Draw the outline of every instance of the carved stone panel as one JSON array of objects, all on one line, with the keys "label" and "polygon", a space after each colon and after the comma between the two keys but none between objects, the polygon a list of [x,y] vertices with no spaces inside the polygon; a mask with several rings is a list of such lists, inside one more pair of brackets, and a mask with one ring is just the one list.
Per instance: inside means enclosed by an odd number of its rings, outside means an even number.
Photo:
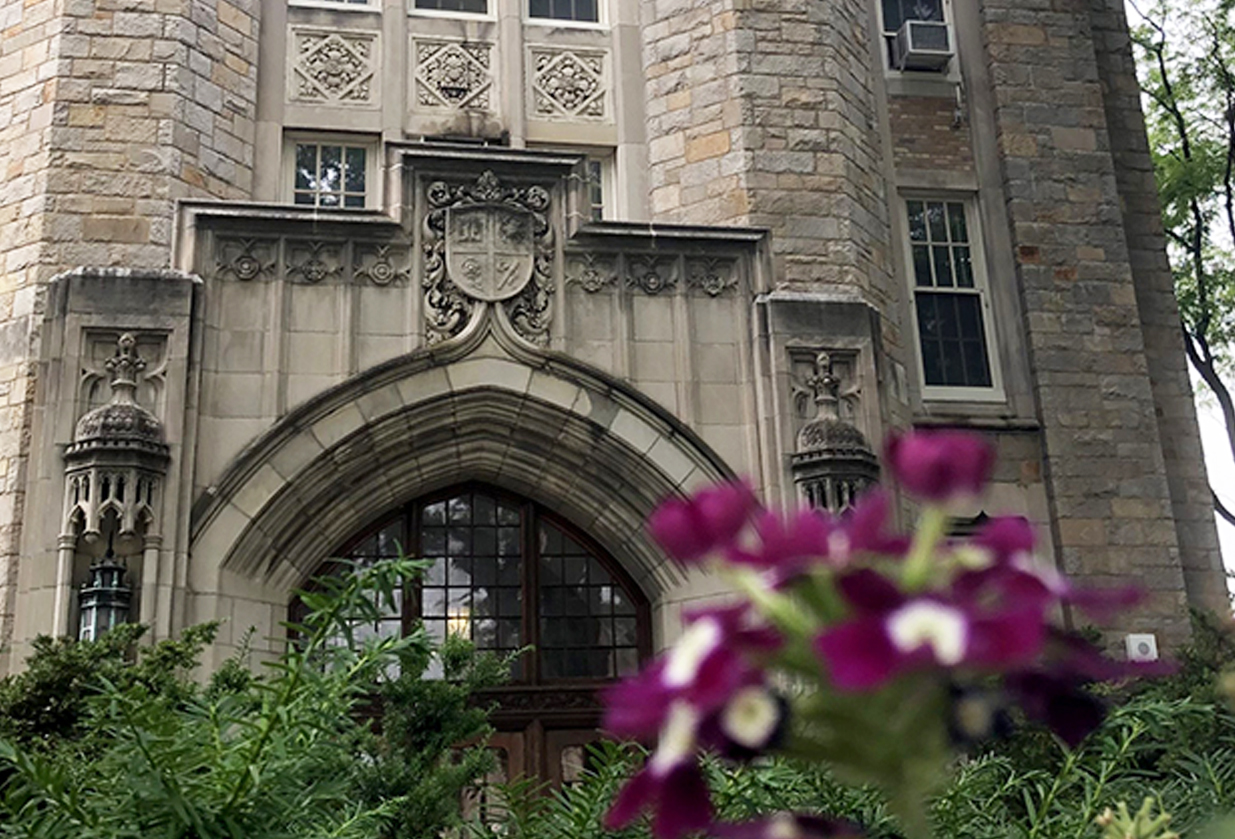
[{"label": "carved stone panel", "polygon": [[315,284],[341,276],[344,264],[341,243],[290,240],[286,243],[287,255],[287,274],[295,281],[311,284]]},{"label": "carved stone panel", "polygon": [[413,39],[413,64],[414,101],[416,106],[434,109],[469,109],[490,110],[493,79],[491,69],[493,44],[419,39]]},{"label": "carved stone panel", "polygon": [[274,276],[279,260],[279,244],[277,240],[220,236],[217,241],[215,252],[215,264],[216,274],[222,277],[243,281],[250,281]]},{"label": "carved stone panel", "polygon": [[[116,329],[88,329],[83,336],[82,366],[78,383],[77,418],[107,403],[111,396],[109,363],[113,363],[120,337],[126,330]],[[160,419],[163,419],[163,395],[166,383],[168,334],[161,332],[127,330],[135,338],[135,352],[144,362],[135,374],[137,386],[135,396],[137,403]]]},{"label": "carved stone panel", "polygon": [[594,293],[616,286],[617,281],[617,256],[613,254],[599,254],[588,252],[569,258],[566,283],[580,286],[585,292]]},{"label": "carved stone panel", "polygon": [[291,70],[289,74],[291,83],[290,98],[295,101],[323,102],[334,104],[367,104],[376,101],[377,32],[337,31],[297,27],[292,29]]},{"label": "carved stone panel", "polygon": [[457,335],[467,324],[478,301],[501,304],[520,337],[539,345],[547,344],[553,281],[554,236],[547,214],[550,207],[550,192],[540,185],[520,186],[503,184],[492,171],[485,171],[474,181],[434,181],[427,186],[425,197],[429,209],[424,218],[424,268],[425,310],[430,344]]},{"label": "carved stone panel", "polygon": [[532,111],[535,117],[549,119],[602,119],[607,116],[606,95],[606,56],[603,52],[535,46],[529,49]]},{"label": "carved stone panel", "polygon": [[407,248],[387,245],[356,243],[354,257],[354,275],[357,281],[370,283],[380,286],[405,283],[409,281],[411,272],[409,261],[410,253]]},{"label": "carved stone panel", "polygon": [[800,425],[817,418],[837,419],[862,429],[859,409],[861,389],[858,380],[858,354],[856,350],[809,347],[790,347],[789,352],[795,413]]},{"label": "carved stone panel", "polygon": [[626,258],[626,285],[630,290],[638,289],[651,296],[672,293],[677,286],[677,259],[647,255],[631,255]]},{"label": "carved stone panel", "polygon": [[225,234],[215,239],[213,272],[206,266],[201,273],[208,278],[227,281],[251,282],[260,279],[308,284],[341,283],[373,284],[377,286],[400,285],[409,282],[412,273],[411,248],[404,240],[336,238],[307,239],[288,237],[265,239],[251,239]]},{"label": "carved stone panel", "polygon": [[716,297],[735,287],[738,281],[735,261],[731,259],[714,258],[688,259],[687,268],[687,283],[689,288],[701,291],[710,297]]},{"label": "carved stone panel", "polygon": [[535,255],[532,234],[534,219],[532,213],[524,208],[493,204],[477,204],[446,208],[445,253],[449,275],[460,289],[474,298],[488,302],[503,300],[518,294],[533,276]]}]

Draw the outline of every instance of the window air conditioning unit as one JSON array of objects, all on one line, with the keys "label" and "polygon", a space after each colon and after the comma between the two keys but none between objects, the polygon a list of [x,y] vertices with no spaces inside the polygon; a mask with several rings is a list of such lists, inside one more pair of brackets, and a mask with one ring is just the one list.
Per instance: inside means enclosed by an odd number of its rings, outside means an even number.
[{"label": "window air conditioning unit", "polygon": [[941,71],[946,68],[954,53],[949,25],[944,22],[910,20],[905,22],[896,35],[893,51],[896,69],[901,70],[928,71]]}]

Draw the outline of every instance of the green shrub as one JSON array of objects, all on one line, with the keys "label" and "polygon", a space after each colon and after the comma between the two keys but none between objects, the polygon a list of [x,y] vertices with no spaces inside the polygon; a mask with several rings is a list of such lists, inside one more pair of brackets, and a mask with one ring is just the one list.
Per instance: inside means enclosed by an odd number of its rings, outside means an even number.
[{"label": "green shrub", "polygon": [[[239,657],[225,664],[206,687],[195,684],[188,674],[216,627],[192,628],[179,639],[132,652],[142,630],[126,626],[92,643],[40,640],[26,672],[0,684],[0,837],[31,839],[121,839],[128,837],[179,839],[379,839],[438,835],[459,818],[455,810],[460,790],[484,771],[485,712],[469,705],[472,692],[501,678],[503,664],[475,655],[468,644],[452,640],[440,653],[454,681],[421,681],[433,651],[423,631],[399,639],[356,639],[353,627],[375,621],[397,586],[419,572],[423,563],[399,559],[319,582],[318,590],[302,595],[309,614],[295,629],[298,640],[261,676],[252,675]],[[384,709],[384,729],[376,732],[363,712],[378,697]],[[469,738],[478,744],[453,761],[452,746]]]}]

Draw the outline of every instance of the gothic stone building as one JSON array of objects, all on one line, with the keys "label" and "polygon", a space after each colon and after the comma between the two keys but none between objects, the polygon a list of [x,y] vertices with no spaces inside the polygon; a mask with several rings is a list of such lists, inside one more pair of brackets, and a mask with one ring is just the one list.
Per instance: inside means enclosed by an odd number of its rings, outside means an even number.
[{"label": "gothic stone building", "polygon": [[665,562],[640,527],[660,498],[741,473],[770,505],[840,505],[879,473],[870,453],[890,427],[951,426],[987,431],[999,446],[997,483],[973,514],[1023,513],[1037,523],[1047,557],[1085,582],[1139,581],[1152,597],[1116,627],[1173,644],[1187,635],[1186,605],[1224,606],[1224,583],[1121,0],[167,0],[2,0],[0,21],[0,672],[18,667],[37,634],[90,634],[127,615],[163,638],[196,621],[226,620],[208,667],[231,655],[251,627],[257,654],[275,651],[293,592],[334,557],[378,558],[404,547],[437,562],[378,631],[397,631],[420,616],[435,635],[464,631],[487,649],[534,645],[502,700],[509,760],[557,776],[596,721],[592,688],[635,664],[676,632],[682,606],[719,593],[718,582]]}]

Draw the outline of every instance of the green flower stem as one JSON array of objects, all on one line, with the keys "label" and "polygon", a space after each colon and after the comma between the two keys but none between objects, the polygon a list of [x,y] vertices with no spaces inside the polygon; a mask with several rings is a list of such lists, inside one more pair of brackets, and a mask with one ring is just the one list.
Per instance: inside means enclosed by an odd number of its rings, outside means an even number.
[{"label": "green flower stem", "polygon": [[910,592],[919,591],[927,587],[935,570],[936,550],[946,533],[949,517],[944,508],[936,505],[930,505],[924,509],[918,523],[908,555],[903,566],[902,577],[903,588]]},{"label": "green flower stem", "polygon": [[818,628],[817,621],[790,596],[781,593],[770,588],[759,574],[751,571],[722,567],[720,571],[721,576],[739,591],[746,595],[759,612],[765,616],[790,637],[807,638],[812,637]]}]

